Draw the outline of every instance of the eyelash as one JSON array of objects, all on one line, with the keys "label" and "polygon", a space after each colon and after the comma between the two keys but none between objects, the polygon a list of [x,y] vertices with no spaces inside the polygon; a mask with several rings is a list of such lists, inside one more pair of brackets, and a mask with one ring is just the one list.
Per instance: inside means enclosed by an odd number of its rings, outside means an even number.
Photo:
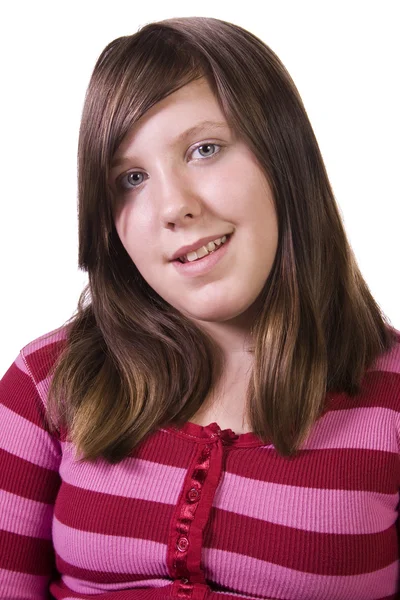
[{"label": "eyelash", "polygon": [[[127,178],[132,175],[145,175],[140,171],[131,171],[120,176],[117,180],[117,186],[123,191],[127,191],[134,190],[140,187],[143,182],[141,182],[137,185],[128,185]],[[197,150],[205,146],[212,146],[217,147],[220,149],[210,156],[201,158],[196,160],[205,160],[213,158],[220,153],[222,149],[222,145],[211,142],[202,142],[193,148],[191,155]]]}]

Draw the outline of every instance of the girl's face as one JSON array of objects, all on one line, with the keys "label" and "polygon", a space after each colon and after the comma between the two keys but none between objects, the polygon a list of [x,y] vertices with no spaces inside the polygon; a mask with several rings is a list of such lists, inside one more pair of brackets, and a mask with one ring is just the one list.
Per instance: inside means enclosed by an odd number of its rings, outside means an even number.
[{"label": "girl's face", "polygon": [[[144,279],[166,301],[194,321],[244,323],[251,318],[251,308],[261,291],[273,265],[278,242],[278,227],[271,189],[263,172],[245,143],[237,139],[230,129],[206,79],[202,78],[183,87],[156,104],[137,122],[118,148],[114,157],[110,182],[116,199],[114,211],[115,226],[122,243]],[[203,238],[218,239],[225,234],[232,234],[227,246],[191,265],[172,261],[173,255],[184,246],[201,247]],[[186,273],[182,267],[189,267]]]}]

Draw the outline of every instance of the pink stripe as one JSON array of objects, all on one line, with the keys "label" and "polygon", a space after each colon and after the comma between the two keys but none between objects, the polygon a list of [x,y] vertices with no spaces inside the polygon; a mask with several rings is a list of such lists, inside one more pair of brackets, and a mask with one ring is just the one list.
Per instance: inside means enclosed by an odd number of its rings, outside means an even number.
[{"label": "pink stripe", "polygon": [[31,376],[30,372],[29,371],[23,358],[22,354],[19,354],[14,362],[15,365],[24,373],[29,376]]},{"label": "pink stripe", "polygon": [[[379,571],[351,576],[328,576],[309,573],[304,573],[274,564],[242,555],[214,549],[205,548],[202,555],[206,578],[235,590],[240,590],[244,594],[256,594],[258,590],[263,590],[263,596],[271,598],[296,598],[296,600],[307,600],[311,598],[343,600],[373,600],[395,594],[397,590],[397,582],[399,570],[399,566],[397,562]],[[284,581],[284,590],[281,588]]]},{"label": "pink stripe", "polygon": [[[166,561],[167,546],[156,542],[140,539],[106,535],[83,531],[68,527],[54,517],[53,524],[53,543],[56,553],[66,562],[73,566],[91,570],[104,572],[107,564],[107,572],[116,573],[140,573],[147,574],[156,573],[161,576],[168,576]],[[143,582],[137,581],[134,585],[141,587]]]},{"label": "pink stripe", "polygon": [[109,591],[120,591],[127,590],[139,587],[162,588],[172,584],[170,580],[150,578],[148,579],[143,578],[138,581],[124,582],[120,582],[112,584],[98,583],[90,581],[86,581],[65,575],[62,578],[65,585],[73,592],[80,594],[100,594]]},{"label": "pink stripe", "polygon": [[302,449],[360,448],[398,453],[399,449],[396,432],[400,430],[400,413],[392,410],[379,407],[354,408],[329,412],[316,422],[309,438]]},{"label": "pink stripe", "polygon": [[39,394],[45,407],[47,406],[47,397],[52,377],[53,376],[49,376],[36,384],[36,387]]},{"label": "pink stripe", "polygon": [[15,362],[16,366],[27,375],[30,377],[40,397],[44,407],[48,406],[47,405],[47,397],[52,377],[50,376],[39,382],[36,382],[30,369],[22,355],[20,354],[17,358]]},{"label": "pink stripe", "polygon": [[23,372],[30,377],[37,390],[38,393],[45,408],[47,405],[47,398],[52,376],[50,376],[39,382],[36,382],[29,368],[21,354],[20,354],[15,361],[15,365]]},{"label": "pink stripe", "polygon": [[158,463],[135,458],[127,458],[121,463],[112,465],[103,460],[99,459],[95,463],[85,462],[77,462],[74,455],[74,448],[71,443],[64,442],[60,444],[63,449],[63,458],[60,468],[60,474],[63,480],[71,485],[87,490],[109,494],[111,490],[113,495],[165,503],[175,505],[178,501],[182,486],[187,474],[187,469],[169,466]]},{"label": "pink stripe", "polygon": [[49,577],[45,576],[39,576],[0,569],[1,594],[1,598],[9,600],[22,598],[25,600],[38,600],[48,597],[48,593]]},{"label": "pink stripe", "polygon": [[[217,488],[213,504],[217,508],[279,525],[321,533],[346,534],[370,534],[384,531],[394,524],[398,515],[396,509],[399,500],[398,494],[390,495],[359,491],[337,490],[300,487],[258,481],[225,472],[222,485]],[[343,519],[343,510],[352,515],[352,520]]]},{"label": "pink stripe", "polygon": [[0,490],[0,529],[4,530],[8,532],[43,539],[51,539],[51,532],[53,511],[53,507],[47,504],[24,498],[8,492]]},{"label": "pink stripe", "polygon": [[64,325],[32,341],[22,348],[21,352],[23,356],[27,357],[31,354],[44,347],[65,339],[66,339],[66,330]]},{"label": "pink stripe", "polygon": [[38,466],[57,471],[60,459],[60,451],[58,443],[46,432],[36,425],[26,420],[3,405],[0,404],[0,421],[8,425],[3,428],[0,440],[0,448],[14,455]]},{"label": "pink stripe", "polygon": [[33,383],[39,395],[44,406],[46,407],[47,403],[47,396],[51,379],[51,377],[48,377],[41,382],[37,383],[34,378],[28,365],[25,359],[21,353],[16,359],[15,364],[19,369],[29,376]]},{"label": "pink stripe", "polygon": [[[375,371],[382,371],[396,373],[400,373],[400,343],[397,343],[390,351],[385,354],[378,357],[372,365],[368,370],[368,372]],[[397,332],[399,336],[400,332]]]},{"label": "pink stripe", "polygon": [[[231,597],[238,596],[239,600],[243,600],[243,595],[241,594],[237,594],[233,592],[224,592],[220,591],[216,592],[215,591],[211,591],[207,597],[208,600],[219,600],[220,595],[223,595]],[[260,596],[250,596],[246,594],[246,600],[260,600]],[[73,600],[75,599],[70,599]]]}]

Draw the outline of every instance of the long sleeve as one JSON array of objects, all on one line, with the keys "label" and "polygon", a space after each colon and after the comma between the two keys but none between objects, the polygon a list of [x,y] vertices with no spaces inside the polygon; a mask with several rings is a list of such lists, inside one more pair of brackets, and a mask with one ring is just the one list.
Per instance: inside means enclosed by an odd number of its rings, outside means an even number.
[{"label": "long sleeve", "polygon": [[40,600],[49,597],[49,583],[55,568],[55,562],[52,541],[52,528],[53,508],[60,481],[58,473],[61,452],[57,439],[50,434],[46,426],[43,402],[27,365],[21,353],[0,382],[0,597],[9,599]]}]

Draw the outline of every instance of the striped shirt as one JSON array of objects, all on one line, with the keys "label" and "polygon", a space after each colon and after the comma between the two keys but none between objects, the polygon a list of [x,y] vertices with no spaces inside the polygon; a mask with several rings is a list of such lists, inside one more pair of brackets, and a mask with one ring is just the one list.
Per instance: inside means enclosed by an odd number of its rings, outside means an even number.
[{"label": "striped shirt", "polygon": [[385,600],[400,598],[398,533],[400,409],[400,331],[395,347],[378,358],[364,376],[361,392],[354,399],[343,393],[326,395],[327,412],[317,421],[303,449],[292,459],[280,457],[272,445],[266,444],[253,433],[236,435],[231,429],[221,430],[216,422],[205,427],[189,422],[179,429],[173,426],[158,429],[121,462],[113,466],[104,460],[78,461],[70,441],[50,434],[44,421],[50,368],[65,343],[65,330],[61,328],[27,345],[0,382],[0,598],[32,600],[46,599],[153,600],[170,599],[215,600],[273,599],[286,600]]}]

